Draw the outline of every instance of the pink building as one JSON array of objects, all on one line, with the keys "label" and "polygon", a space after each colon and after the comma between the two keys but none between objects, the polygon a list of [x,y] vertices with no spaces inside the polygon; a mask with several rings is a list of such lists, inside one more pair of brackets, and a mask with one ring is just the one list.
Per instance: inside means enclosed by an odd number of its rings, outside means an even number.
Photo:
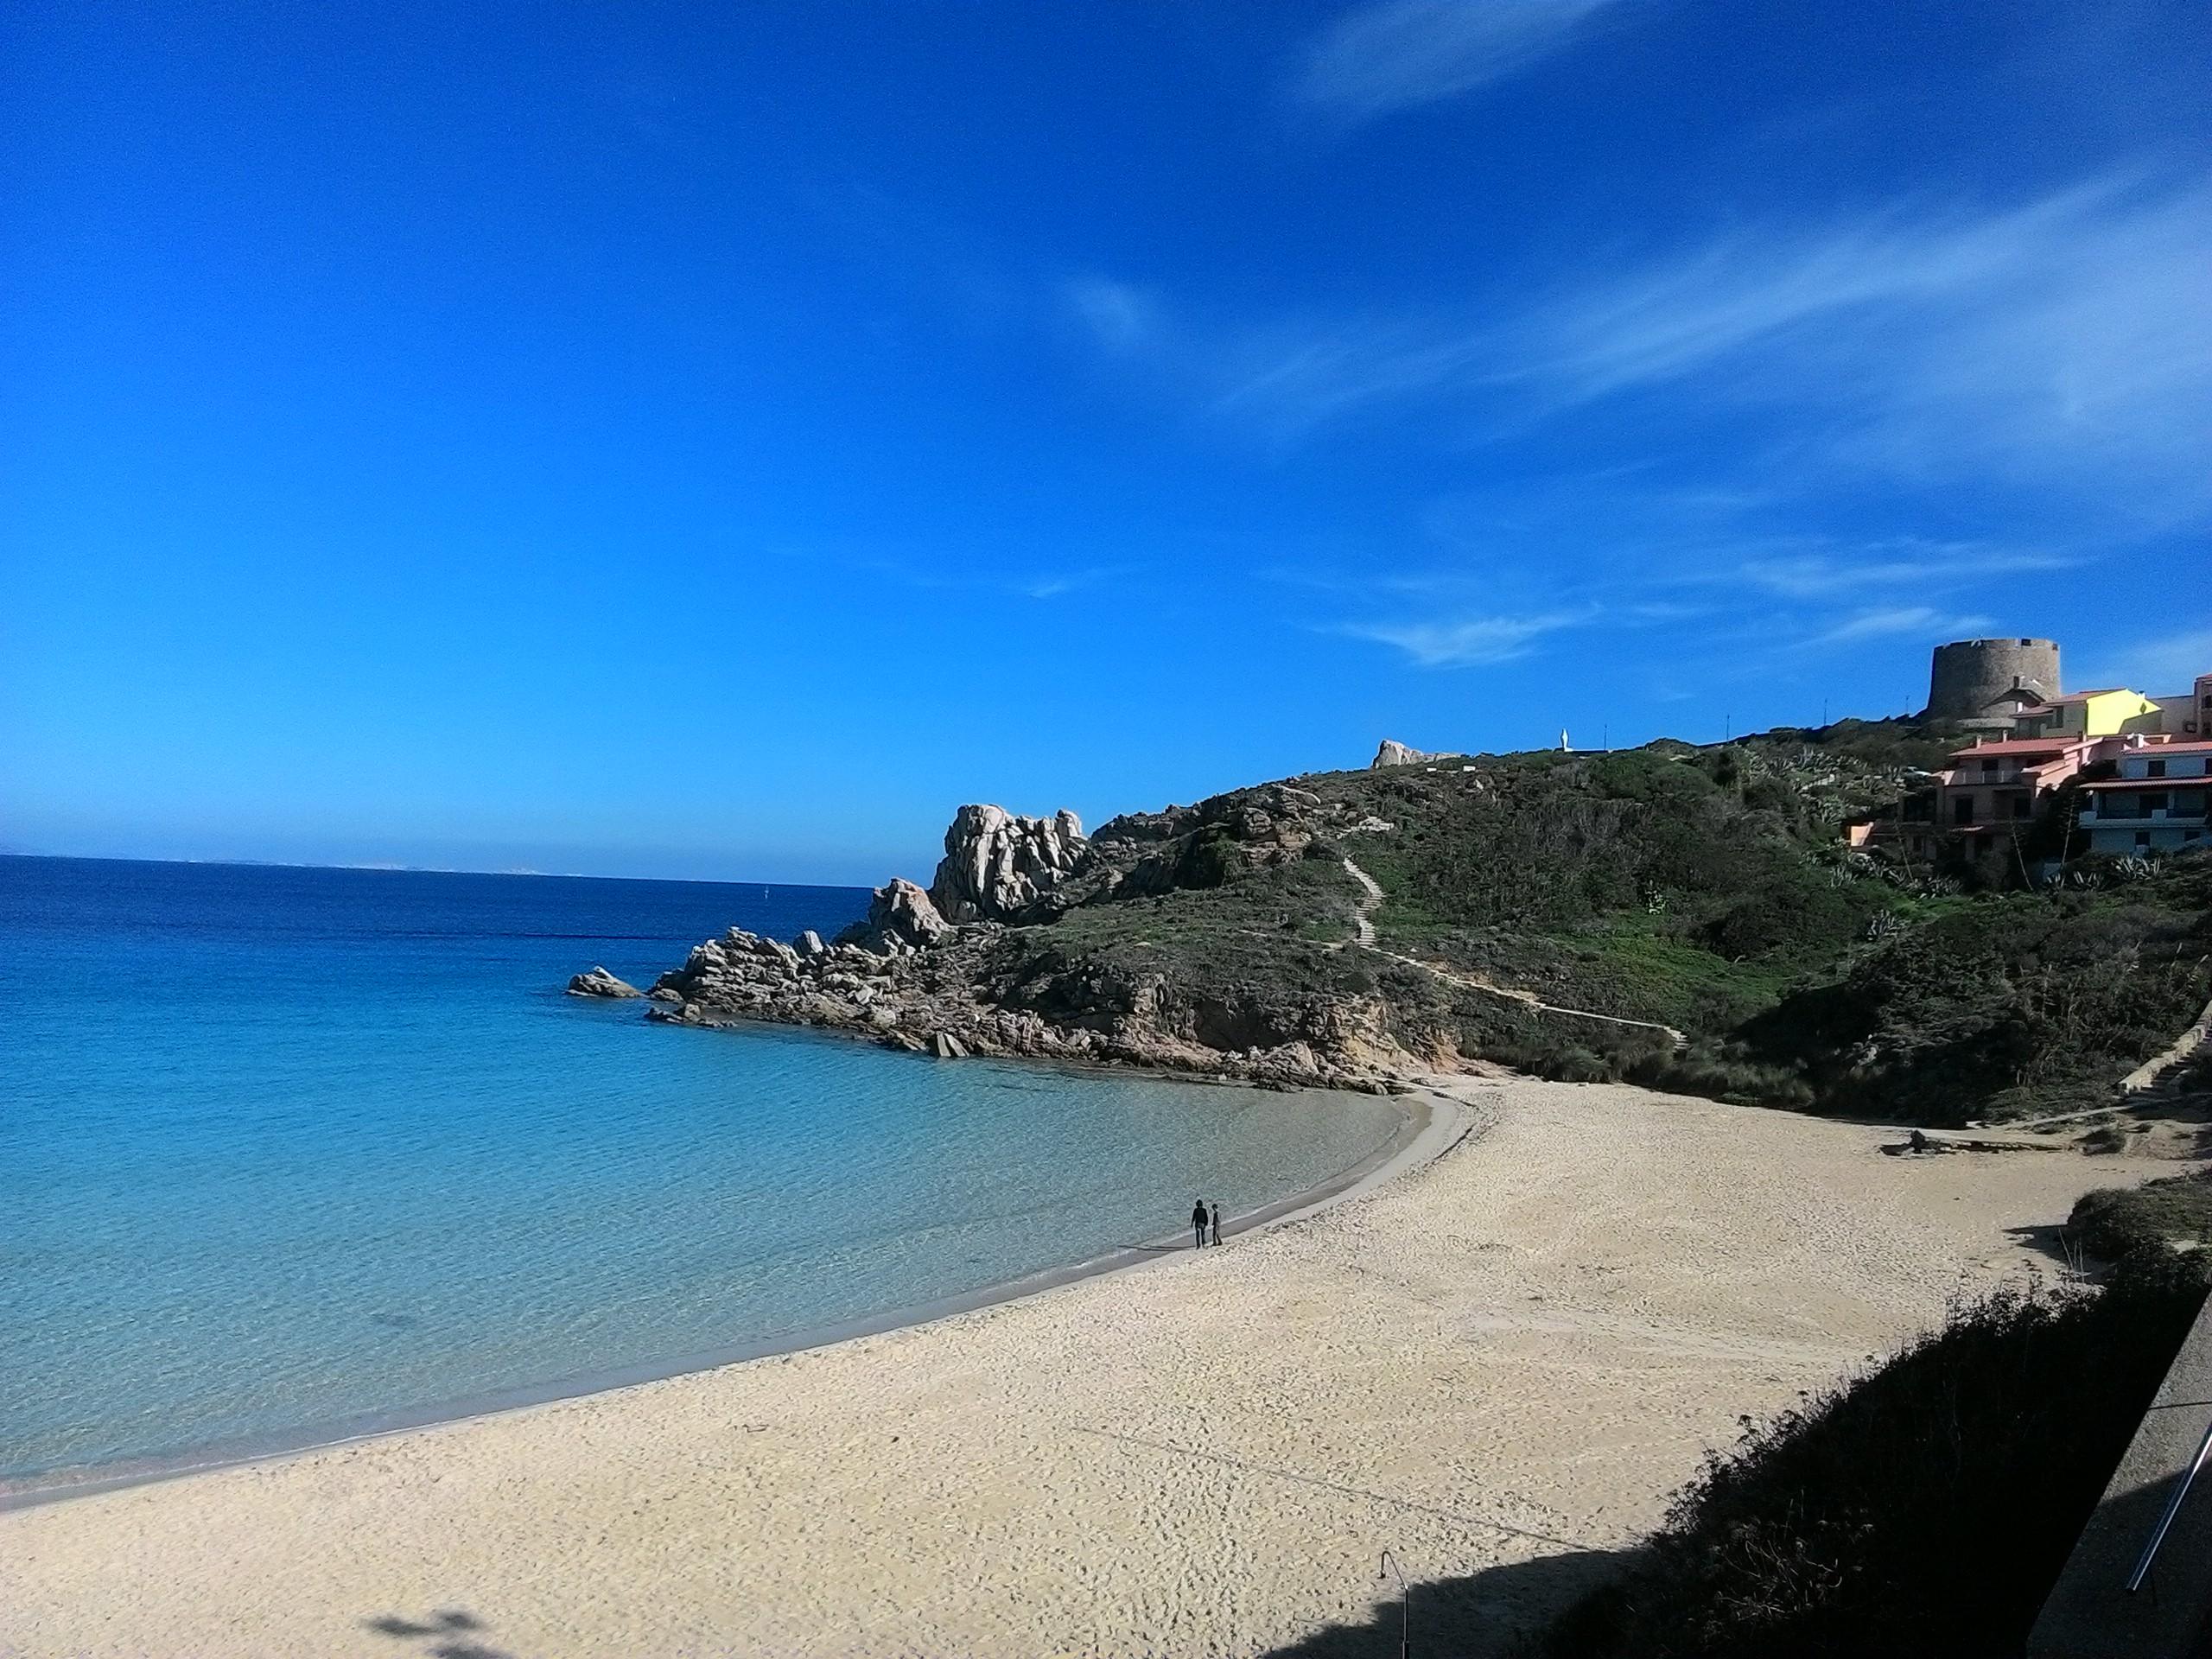
[{"label": "pink building", "polygon": [[1846,839],[1853,848],[1893,843],[1916,856],[1933,856],[1948,849],[2027,826],[2052,792],[2094,764],[2119,761],[2123,755],[2167,744],[2164,736],[2132,734],[2082,737],[2060,733],[2044,736],[1980,741],[1952,753],[1949,766],[1938,773],[1931,803],[1923,817],[1904,816],[1847,827]]},{"label": "pink building", "polygon": [[2018,738],[1981,742],[1952,753],[1950,767],[1938,774],[1937,823],[1949,832],[1983,832],[2023,823],[2033,817],[2047,794],[2095,761],[2114,757],[2128,740],[2120,736],[2071,737],[2061,734],[2045,737]]}]

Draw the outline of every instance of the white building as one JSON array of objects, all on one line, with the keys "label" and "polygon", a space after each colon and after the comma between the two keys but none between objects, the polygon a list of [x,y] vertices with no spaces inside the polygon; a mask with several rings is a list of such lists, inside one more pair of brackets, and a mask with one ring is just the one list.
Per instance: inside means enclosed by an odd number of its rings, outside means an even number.
[{"label": "white building", "polygon": [[2208,844],[2208,792],[2212,792],[2212,741],[2154,743],[2126,750],[2117,758],[2118,777],[2085,785],[2079,826],[2088,834],[2091,851],[2126,856]]}]

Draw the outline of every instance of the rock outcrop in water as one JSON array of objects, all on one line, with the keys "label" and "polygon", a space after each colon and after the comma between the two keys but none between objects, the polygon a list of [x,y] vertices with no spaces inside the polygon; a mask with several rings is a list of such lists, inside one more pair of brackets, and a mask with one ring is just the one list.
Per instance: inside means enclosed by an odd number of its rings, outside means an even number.
[{"label": "rock outcrop in water", "polygon": [[645,995],[639,989],[614,976],[602,965],[595,965],[588,972],[573,976],[567,987],[569,995],[616,999],[639,998]]},{"label": "rock outcrop in water", "polygon": [[[1081,1063],[1136,1065],[1286,1086],[1313,1084],[1377,1089],[1415,1063],[1391,1032],[1383,1002],[1373,995],[1347,996],[1321,983],[1223,976],[1227,950],[1211,950],[1203,963],[1157,952],[1095,954],[1076,944],[1068,924],[1076,913],[1135,918],[1131,906],[1186,887],[1217,885],[1241,871],[1337,862],[1309,849],[1329,809],[1308,791],[1274,785],[1215,811],[1213,805],[1117,818],[1089,839],[1071,811],[1050,818],[1019,817],[995,806],[963,807],[946,834],[946,855],[930,891],[899,878],[875,891],[868,915],[827,945],[810,934],[789,945],[736,929],[700,945],[652,987],[653,1020],[708,1026],[755,1020],[842,1030],[937,1058],[1008,1054]],[[1322,959],[1325,948],[1289,938],[1264,942],[1268,957],[1286,949]]]}]

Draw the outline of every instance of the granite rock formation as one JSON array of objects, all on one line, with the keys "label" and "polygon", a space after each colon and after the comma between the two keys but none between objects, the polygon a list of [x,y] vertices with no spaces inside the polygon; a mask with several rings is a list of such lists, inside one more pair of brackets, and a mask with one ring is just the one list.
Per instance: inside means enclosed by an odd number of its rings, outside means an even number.
[{"label": "granite rock formation", "polygon": [[1064,808],[1051,819],[1011,815],[995,804],[962,805],[945,835],[944,854],[928,893],[939,914],[948,922],[1014,921],[1027,918],[1046,895],[1079,868],[1089,846],[1077,815]]},{"label": "granite rock formation", "polygon": [[[1132,918],[1128,905],[1307,860],[1334,868],[1319,830],[1344,815],[1302,788],[1273,785],[1190,807],[1117,818],[1088,839],[1071,812],[1048,819],[1019,817],[991,806],[963,808],[946,835],[946,858],[930,892],[900,878],[876,890],[867,917],[826,945],[808,934],[790,945],[736,929],[701,944],[652,987],[652,1020],[704,1027],[760,1020],[841,1030],[938,1058],[1005,1054],[1088,1064],[1134,1065],[1285,1087],[1313,1084],[1380,1090],[1415,1062],[1395,1035],[1379,995],[1344,995],[1305,981],[1227,977],[1217,962],[1097,955],[1071,941],[1065,921],[1075,912]],[[1294,942],[1291,948],[1333,962],[1323,947]]]},{"label": "granite rock formation", "polygon": [[[896,955],[901,951],[926,949],[943,942],[953,931],[925,890],[902,878],[895,878],[885,887],[875,891],[867,918],[839,935],[838,944],[855,945],[878,955]],[[810,953],[818,958],[820,951]]]},{"label": "granite rock formation", "polygon": [[588,972],[577,974],[571,978],[567,988],[568,995],[617,999],[639,998],[644,995],[639,988],[614,976],[602,965],[594,965]]},{"label": "granite rock formation", "polygon": [[1417,750],[1394,740],[1383,740],[1370,764],[1370,769],[1379,769],[1394,766],[1430,762],[1442,758],[1440,753]]}]

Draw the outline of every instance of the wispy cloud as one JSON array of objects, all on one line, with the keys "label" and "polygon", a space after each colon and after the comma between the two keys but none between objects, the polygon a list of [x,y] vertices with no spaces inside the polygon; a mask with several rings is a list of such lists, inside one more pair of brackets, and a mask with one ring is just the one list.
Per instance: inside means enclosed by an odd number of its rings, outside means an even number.
[{"label": "wispy cloud", "polygon": [[1155,309],[1150,296],[1136,287],[1095,274],[1070,278],[1064,284],[1064,297],[1079,321],[1102,348],[1112,353],[1127,353],[1149,343],[1158,330]]},{"label": "wispy cloud", "polygon": [[2212,629],[2195,629],[2146,639],[2106,654],[2086,677],[2068,670],[2069,683],[2092,685],[2125,685],[2157,696],[2171,696],[2191,689],[2197,675],[2212,673]]},{"label": "wispy cloud", "polygon": [[1712,580],[1745,582],[1786,599],[1832,600],[1876,587],[1924,591],[1983,585],[2009,576],[2065,569],[2079,562],[2073,557],[2041,550],[1993,547],[1970,542],[1942,543],[1908,538],[1842,548],[1829,546],[1818,550],[1781,552],[1748,558],[1734,571],[1716,574]]},{"label": "wispy cloud", "polygon": [[1391,645],[1404,652],[1416,665],[1426,668],[1457,668],[1500,664],[1529,655],[1541,637],[1589,620],[1587,612],[1557,612],[1545,614],[1465,617],[1452,620],[1346,625],[1341,631],[1349,635]]},{"label": "wispy cloud", "polygon": [[877,559],[861,562],[856,568],[907,587],[927,591],[965,592],[1043,601],[1078,592],[1128,574],[1128,566],[1096,566],[1070,569],[1041,569],[1031,572],[939,569],[914,563]]},{"label": "wispy cloud", "polygon": [[2202,185],[2160,194],[2115,178],[2059,193],[2012,210],[1976,214],[1896,209],[1807,230],[1738,232],[1686,255],[1565,292],[1519,321],[1501,355],[1518,359],[1510,376],[1557,410],[1642,391],[1692,387],[1738,406],[1796,413],[1826,437],[1832,458],[1907,477],[1954,477],[1970,471],[2013,481],[2139,480],[2152,488],[2137,507],[2167,512],[2175,492],[2201,503],[2212,483],[2205,437],[2212,413],[2212,308],[2202,303],[2203,272],[2212,266],[2212,194]]},{"label": "wispy cloud", "polygon": [[1916,606],[1863,610],[1816,637],[1813,644],[1830,645],[1901,635],[1918,636],[1932,639],[1953,638],[1990,625],[1991,618],[1980,615],[1952,615],[1931,607]]},{"label": "wispy cloud", "polygon": [[1313,40],[1305,52],[1289,92],[1294,103],[1312,111],[1355,122],[1461,95],[1516,73],[1573,41],[1590,18],[1614,0],[1386,0],[1350,10]]},{"label": "wispy cloud", "polygon": [[1665,411],[1670,429],[1725,418],[1749,432],[1750,458],[1770,474],[1789,467],[1824,478],[1854,471],[1909,485],[1968,480],[2086,496],[2114,523],[2172,524],[2212,505],[2212,307],[2202,303],[2203,272],[2212,267],[2212,190],[2203,180],[2161,191],[2116,176],[2001,210],[1967,211],[1906,202],[1815,224],[1751,225],[1647,259],[1565,271],[1532,294],[1471,296],[1460,308],[1211,321],[1147,295],[1141,314],[1106,288],[1071,297],[1102,343],[1143,339],[1143,365],[1207,419],[1286,445],[1351,420],[1424,416],[1454,436],[1501,437],[1571,416],[1586,424],[1644,406]]}]

